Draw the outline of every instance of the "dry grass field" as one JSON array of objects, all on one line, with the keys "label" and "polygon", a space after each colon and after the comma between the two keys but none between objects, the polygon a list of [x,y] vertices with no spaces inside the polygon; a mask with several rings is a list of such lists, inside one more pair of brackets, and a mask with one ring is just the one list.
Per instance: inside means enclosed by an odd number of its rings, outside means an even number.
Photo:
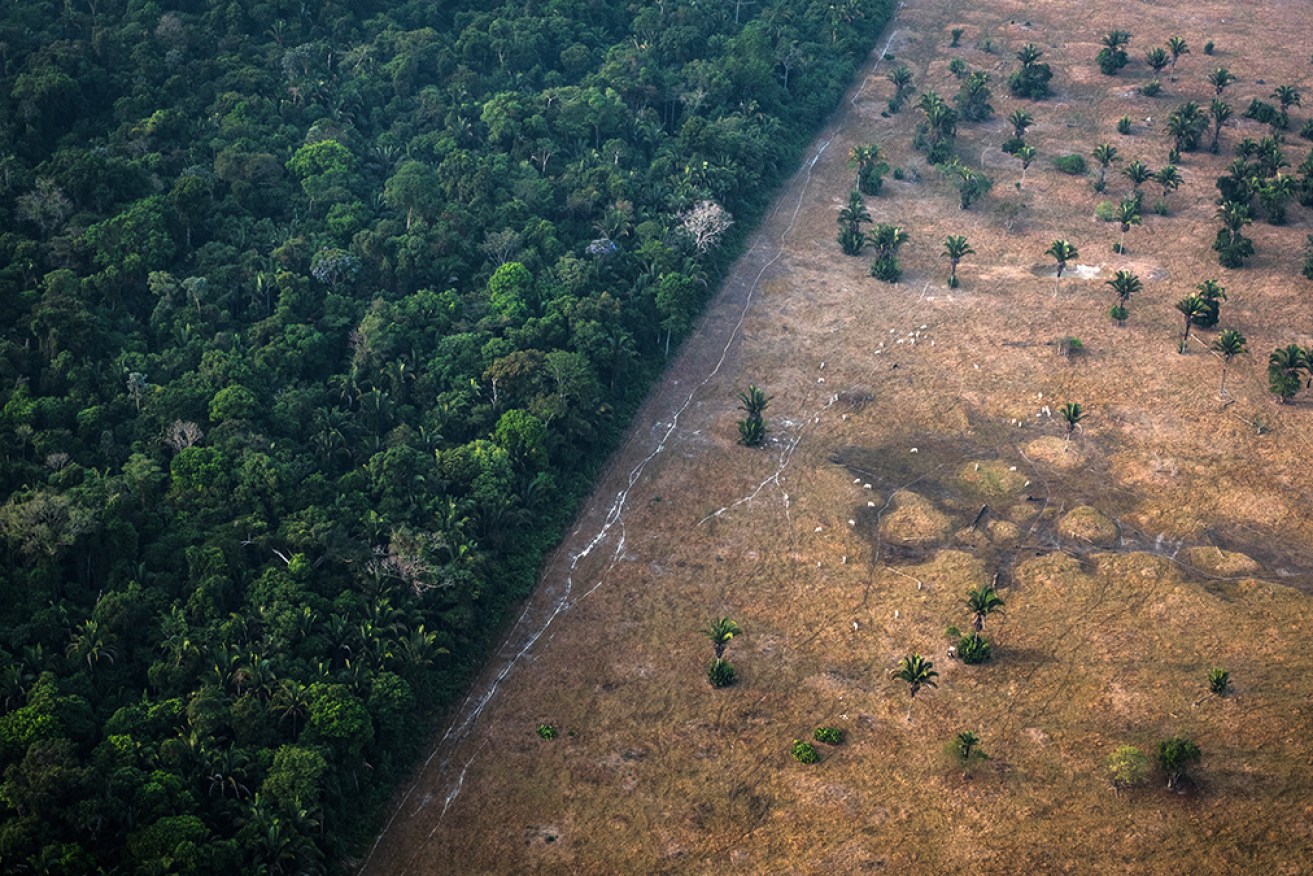
[{"label": "dry grass field", "polygon": [[[951,873],[1313,873],[1313,537],[1313,400],[1278,406],[1266,392],[1265,359],[1274,346],[1313,341],[1312,285],[1298,274],[1311,211],[1293,205],[1287,226],[1250,225],[1258,253],[1242,271],[1220,269],[1213,251],[1215,186],[1240,138],[1267,132],[1239,114],[1279,83],[1300,85],[1310,106],[1292,109],[1293,131],[1313,113],[1313,19],[1305,2],[909,1],[890,25],[888,51],[913,70],[917,87],[953,97],[952,57],[992,74],[994,120],[960,126],[957,153],[995,178],[994,191],[964,213],[951,186],[910,147],[916,110],[881,118],[891,90],[879,51],[651,399],[505,645],[460,712],[435,731],[434,749],[363,868],[364,873]],[[1161,168],[1170,144],[1162,123],[1177,103],[1212,99],[1205,75],[1223,64],[1240,78],[1225,94],[1237,111],[1218,154],[1186,153],[1168,217],[1147,213],[1117,256],[1118,225],[1094,218],[1095,205],[1129,189],[1117,170],[1134,157]],[[867,275],[869,260],[840,254],[834,220],[852,185],[849,148],[874,141],[907,176],[866,201],[873,217],[908,229],[901,282],[889,286]],[[1186,794],[1166,791],[1161,780],[1115,795],[1103,763],[1119,744],[1145,749],[1178,732],[1196,739],[1204,754]],[[1182,321],[1172,304],[1210,276],[1228,288],[1219,327],[1242,330],[1252,352],[1231,366],[1229,405],[1219,403],[1215,331],[1198,331],[1184,356],[1175,349]],[[967,626],[964,592],[998,577],[1007,612],[988,621],[996,658],[976,667],[947,658],[947,625]],[[1006,94],[1016,49],[1036,42],[1055,71],[1053,97],[1036,104]],[[1052,158],[1108,140],[1121,151],[1105,193],[1054,169]],[[741,675],[736,686],[715,691],[704,680],[712,649],[700,628],[726,614],[745,628],[726,653]],[[765,449],[737,446],[737,393],[752,382],[769,392]],[[1135,93],[1150,77],[1143,53],[1179,33],[1192,47],[1155,99]],[[1037,118],[1026,138],[1040,153],[1019,190],[1020,162],[997,150],[1019,105]],[[940,683],[914,700],[887,673],[913,650],[933,659]],[[810,766],[793,761],[788,746],[820,724],[843,728],[848,739]],[[1103,283],[1122,267],[1144,279],[1125,327],[1107,317],[1114,296]],[[1093,60],[1103,33],[1130,30],[1130,67],[1103,77]],[[989,757],[967,778],[943,752],[962,730],[976,731]],[[962,261],[960,289],[946,288],[945,234],[965,234],[977,253]],[[1075,242],[1082,254],[1056,290],[1046,247],[1057,237]],[[1090,412],[1068,444],[1057,409],[1071,400]],[[1232,692],[1210,696],[1204,676],[1215,665],[1231,671]],[[1048,341],[1078,336],[1086,352],[1066,359]],[[1291,133],[1285,155],[1297,166],[1311,145]],[[1115,133],[1121,115],[1136,120],[1131,136]],[[541,722],[560,729],[550,742],[534,733]],[[952,27],[964,28],[960,49],[948,48]]]}]

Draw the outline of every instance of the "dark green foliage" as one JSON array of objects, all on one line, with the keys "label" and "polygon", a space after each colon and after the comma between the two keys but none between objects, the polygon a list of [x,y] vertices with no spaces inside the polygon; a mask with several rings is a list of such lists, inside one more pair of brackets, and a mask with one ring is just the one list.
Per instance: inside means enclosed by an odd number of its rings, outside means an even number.
[{"label": "dark green foliage", "polygon": [[1109,309],[1109,316],[1120,325],[1123,325],[1129,314],[1128,310],[1124,305],[1116,304]]},{"label": "dark green foliage", "polygon": [[[748,447],[756,447],[763,444],[768,431],[762,415],[769,402],[763,391],[753,385],[739,395],[740,408],[746,412],[746,417],[738,422],[741,443]],[[721,656],[719,650],[716,656]]]},{"label": "dark green foliage", "polygon": [[1161,82],[1157,79],[1154,79],[1149,82],[1141,86],[1137,90],[1140,95],[1146,97],[1155,97],[1161,92],[1162,88]]},{"label": "dark green foliage", "polygon": [[913,77],[910,69],[903,65],[898,65],[886,77],[896,90],[888,105],[889,113],[897,113],[906,101],[916,90],[913,84]]},{"label": "dark green foliage", "polygon": [[837,239],[844,254],[854,256],[860,253],[866,242],[866,235],[861,225],[872,223],[870,215],[863,202],[859,192],[855,191],[850,193],[848,206],[840,211],[837,221],[840,228]]},{"label": "dark green foliage", "polygon": [[989,74],[976,70],[965,77],[956,97],[955,102],[959,117],[963,122],[978,122],[986,120],[993,116],[994,110],[990,103],[991,89],[987,86],[990,79]]},{"label": "dark green foliage", "polygon": [[1125,47],[1129,40],[1131,35],[1125,31],[1115,30],[1107,34],[1102,40],[1103,46],[1097,54],[1095,59],[1099,66],[1102,73],[1106,75],[1115,75],[1130,62]]},{"label": "dark green foliage", "polygon": [[1195,325],[1204,328],[1211,328],[1217,325],[1220,317],[1220,302],[1225,301],[1227,297],[1225,288],[1215,279],[1208,279],[1197,285],[1196,289],[1203,306],[1200,314],[1192,320]]},{"label": "dark green foliage", "polygon": [[1229,672],[1220,668],[1211,668],[1207,674],[1207,679],[1209,691],[1214,694],[1220,696],[1225,695],[1229,689],[1230,683]]},{"label": "dark green foliage", "polygon": [[734,685],[737,680],[737,672],[729,661],[722,658],[715,658],[710,665],[707,674],[708,682],[715,688],[724,688]]},{"label": "dark green foliage", "polygon": [[1007,154],[1016,154],[1017,151],[1027,145],[1025,139],[1020,137],[1011,137],[1002,143],[999,150]]},{"label": "dark green foliage", "polygon": [[761,418],[748,417],[737,422],[740,438],[738,442],[747,447],[758,447],[764,444],[766,435],[769,430]]},{"label": "dark green foliage", "polygon": [[928,162],[935,165],[949,161],[956,136],[956,129],[958,118],[957,111],[947,104],[934,91],[927,91],[922,96],[917,105],[922,114],[922,119],[917,125],[913,141],[914,148],[926,152]]},{"label": "dark green foliage", "polygon": [[704,631],[704,633],[712,643],[715,656],[718,659],[723,657],[726,646],[734,637],[742,634],[742,629],[735,621],[728,617],[722,617],[712,621]]},{"label": "dark green foliage", "polygon": [[981,634],[974,631],[966,635],[961,636],[956,643],[957,655],[962,662],[969,665],[981,664],[988,661],[992,655],[992,646],[988,638]]},{"label": "dark green foliage", "polygon": [[1009,77],[1008,83],[1010,92],[1014,97],[1041,100],[1049,95],[1052,72],[1049,65],[1038,60],[1044,52],[1032,43],[1027,43],[1016,55],[1022,66]]},{"label": "dark green foliage", "polygon": [[1244,113],[1244,117],[1271,126],[1274,131],[1283,130],[1289,126],[1289,118],[1288,114],[1269,103],[1254,97]]},{"label": "dark green foliage", "polygon": [[[857,190],[862,194],[875,196],[880,193],[883,183],[883,176],[889,169],[888,164],[883,161],[881,148],[873,143],[854,147],[850,153],[850,165],[857,169]],[[850,196],[850,208],[853,207]]]},{"label": "dark green foliage", "polygon": [[1132,121],[1129,116],[1124,116],[1119,118],[1116,124],[1117,132],[1122,135],[1130,135],[1132,131]]},{"label": "dark green foliage", "polygon": [[1209,124],[1208,117],[1195,101],[1187,101],[1179,106],[1167,117],[1165,125],[1167,131],[1174,139],[1174,148],[1179,151],[1190,152],[1197,150],[1204,133],[1208,130]]},{"label": "dark green foliage", "polygon": [[1298,133],[1299,137],[1306,140],[1313,140],[1313,118],[1312,118],[1305,121]]},{"label": "dark green foliage", "polygon": [[1275,349],[1269,356],[1267,373],[1268,377],[1269,390],[1283,404],[1288,403],[1303,386],[1302,374],[1309,369],[1310,358],[1307,351],[1292,343],[1286,346]]},{"label": "dark green foliage", "polygon": [[950,47],[955,48],[959,46],[960,40],[964,33],[964,29],[960,28],[952,28],[950,31]]},{"label": "dark green foliage", "polygon": [[1302,273],[1305,278],[1313,280],[1313,235],[1307,235],[1303,255],[1303,262]]},{"label": "dark green foliage", "polygon": [[1212,56],[1215,51],[1215,46],[1214,41],[1208,40],[1203,47],[1203,52],[1205,55]]},{"label": "dark green foliage", "polygon": [[868,236],[868,240],[875,251],[875,256],[870,267],[870,275],[888,283],[895,283],[902,276],[897,260],[897,251],[908,238],[908,233],[899,227],[882,223],[877,225]]},{"label": "dark green foliage", "polygon": [[1156,750],[1156,760],[1167,779],[1167,789],[1172,790],[1178,789],[1182,781],[1188,778],[1188,771],[1191,766],[1199,762],[1201,758],[1201,752],[1197,744],[1189,738],[1178,735],[1166,740],[1160,741]]},{"label": "dark green foliage", "polygon": [[1218,254],[1219,262],[1222,266],[1230,268],[1240,268],[1254,252],[1252,240],[1242,234],[1241,229],[1252,221],[1249,209],[1244,203],[1233,201],[1223,201],[1218,210],[1218,215],[1224,225],[1218,232],[1212,247]]},{"label": "dark green foliage", "polygon": [[1068,154],[1058,156],[1053,159],[1053,164],[1056,169],[1063,173],[1071,175],[1082,175],[1086,173],[1087,169],[1087,165],[1084,157],[1078,154]]},{"label": "dark green foliage", "polygon": [[993,180],[982,172],[970,168],[954,160],[939,166],[940,171],[953,180],[959,192],[959,208],[965,210],[991,190],[993,186]]},{"label": "dark green foliage", "polygon": [[20,0],[5,5],[0,72],[0,448],[0,674],[6,682],[0,728],[0,855],[7,873],[309,873],[348,870],[437,718],[460,700],[660,368],[669,337],[686,332],[766,205],[869,52],[894,4],[863,1],[860,16],[832,16],[804,0],[776,0],[735,20],[722,4],[510,3],[154,3],[51,7]]},{"label": "dark green foliage", "polygon": [[960,57],[953,57],[949,63],[949,71],[953,74],[955,78],[960,80],[965,78],[968,72],[968,66],[964,59]]},{"label": "dark green foliage", "polygon": [[797,761],[806,764],[812,764],[816,763],[820,760],[820,756],[814,745],[805,741],[795,740],[790,747],[791,756]]},{"label": "dark green foliage", "polygon": [[542,740],[554,740],[558,735],[557,729],[554,725],[544,723],[537,725],[536,733]]},{"label": "dark green foliage", "polygon": [[813,737],[816,741],[831,745],[841,745],[845,740],[845,734],[843,730],[838,728],[824,726],[815,728],[813,733]]}]

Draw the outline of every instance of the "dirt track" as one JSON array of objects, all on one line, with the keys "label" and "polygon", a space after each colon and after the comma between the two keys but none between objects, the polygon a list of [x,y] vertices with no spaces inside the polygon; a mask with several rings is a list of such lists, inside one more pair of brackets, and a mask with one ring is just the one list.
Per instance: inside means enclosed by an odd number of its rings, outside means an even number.
[{"label": "dirt track", "polygon": [[[1188,154],[1169,217],[1148,214],[1121,257],[1109,251],[1118,229],[1094,219],[1090,182],[1056,173],[1051,158],[1108,140],[1157,168],[1167,148],[1160,120],[1187,96],[1207,104],[1203,74],[1223,63],[1243,78],[1229,97],[1240,108],[1281,81],[1310,87],[1307,58],[1259,59],[1277,23],[1291,46],[1313,46],[1313,28],[1290,3],[1261,3],[1239,22],[1223,4],[911,4],[892,22],[889,51],[947,99],[957,89],[946,64],[955,54],[993,75],[995,120],[961,128],[958,154],[982,157],[996,188],[976,209],[958,212],[953,191],[908,145],[916,111],[880,118],[890,87],[873,67],[816,145],[636,423],[506,643],[405,794],[364,873],[677,872],[942,872],[969,860],[991,872],[1120,869],[1166,873],[1188,859],[1198,872],[1275,871],[1313,850],[1306,816],[1272,824],[1261,813],[1304,809],[1313,787],[1308,738],[1313,661],[1299,644],[1311,613],[1306,595],[1265,581],[1307,584],[1311,569],[1309,403],[1278,409],[1264,395],[1262,365],[1274,345],[1310,342],[1305,288],[1295,254],[1310,226],[1308,211],[1294,206],[1289,227],[1250,226],[1259,254],[1245,271],[1223,272],[1211,254],[1213,185],[1238,137],[1263,133],[1252,121],[1225,131],[1223,155]],[[847,150],[873,140],[910,176],[867,202],[874,217],[909,229],[902,283],[882,285],[834,245],[835,217],[852,183]],[[1205,752],[1198,793],[1182,798],[1152,788],[1113,798],[1102,778],[1101,761],[1116,744],[1151,745],[1177,730],[1195,735]],[[1242,329],[1254,355],[1231,369],[1232,404],[1219,406],[1210,332],[1178,356],[1174,301],[1213,275],[1230,290],[1220,327]],[[989,147],[1005,138],[1012,52],[1033,40],[1056,70],[1054,98],[1025,106],[1038,120],[1027,137],[1041,152],[1019,191],[1017,162]],[[944,659],[943,627],[962,622],[961,593],[1001,573],[1008,605],[994,663],[972,668]],[[728,650],[743,678],[735,688],[713,692],[702,678],[711,649],[697,630],[726,613],[746,627]],[[736,393],[751,382],[771,393],[769,448],[757,452],[735,446]],[[915,649],[935,658],[942,686],[919,697],[908,725],[906,694],[883,676],[901,655]],[[1179,31],[1193,46],[1157,100],[1132,94],[1147,78],[1142,52]],[[968,783],[941,761],[939,747],[961,729],[977,729],[993,759]],[[851,740],[810,769],[790,761],[787,745],[821,723],[844,727]],[[1102,282],[1123,267],[1146,281],[1125,328],[1105,317],[1112,297]],[[1090,62],[1105,30],[1132,30],[1132,66],[1112,80]],[[947,290],[939,241],[964,233],[978,253],[962,262],[962,288]],[[1057,236],[1079,244],[1082,266],[1056,288],[1044,249]],[[1116,528],[1107,546],[1081,539],[1073,507],[1092,506]],[[1212,664],[1230,668],[1238,690],[1225,700],[1203,698],[1201,675]],[[1051,413],[1070,400],[1092,412],[1069,446]],[[1047,342],[1080,336],[1087,353],[1067,361]],[[1134,137],[1118,138],[1112,124],[1124,113],[1140,121]],[[949,26],[966,28],[960,52],[946,49]],[[561,729],[550,743],[533,734],[541,721]],[[977,533],[966,529],[984,504],[991,509]],[[1222,51],[1207,59],[1199,47],[1211,37]],[[1125,187],[1110,174],[1109,198]]]}]

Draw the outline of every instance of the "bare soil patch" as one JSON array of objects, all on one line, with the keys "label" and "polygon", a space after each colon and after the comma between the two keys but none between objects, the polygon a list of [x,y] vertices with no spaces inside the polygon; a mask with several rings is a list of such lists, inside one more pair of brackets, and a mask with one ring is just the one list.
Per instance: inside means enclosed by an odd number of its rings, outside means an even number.
[{"label": "bare soil patch", "polygon": [[[1313,404],[1272,405],[1263,375],[1268,350],[1313,336],[1297,254],[1312,225],[1308,211],[1294,206],[1287,227],[1250,226],[1259,253],[1243,271],[1222,270],[1212,254],[1214,185],[1239,138],[1265,132],[1245,119],[1224,130],[1222,154],[1187,153],[1168,217],[1148,214],[1117,256],[1118,227],[1094,218],[1096,203],[1128,188],[1114,173],[1106,195],[1052,168],[1051,157],[1113,141],[1124,157],[1162,166],[1169,146],[1162,121],[1181,100],[1209,101],[1205,74],[1224,64],[1241,78],[1226,95],[1238,110],[1285,82],[1313,97],[1313,22],[1304,3],[913,2],[892,23],[889,51],[913,70],[918,87],[953,96],[952,56],[991,74],[997,117],[1021,105],[1038,119],[1027,138],[1041,153],[1019,190],[1020,162],[998,161],[1001,122],[961,126],[958,154],[996,176],[995,190],[971,211],[910,146],[916,111],[881,118],[890,91],[883,63],[859,83],[647,406],[507,642],[407,790],[365,873],[941,873],[971,867],[983,872],[1300,873],[1313,857],[1313,652],[1309,653]],[[867,204],[875,218],[909,229],[900,284],[883,285],[834,244],[836,211],[852,184],[849,148],[876,141],[906,174]],[[1178,731],[1195,738],[1205,755],[1187,795],[1151,786],[1114,796],[1101,764],[1117,745],[1152,746]],[[1228,406],[1216,400],[1220,364],[1200,331],[1184,356],[1175,352],[1180,316],[1172,304],[1210,276],[1229,288],[1220,327],[1242,330],[1254,355],[1231,366]],[[963,593],[998,578],[1007,609],[987,624],[997,656],[979,667],[947,659],[945,626],[967,624]],[[1023,105],[1005,93],[1015,49],[1036,42],[1055,71],[1053,98]],[[756,452],[735,445],[736,393],[751,382],[771,393],[769,446]],[[714,691],[703,678],[712,652],[700,628],[726,614],[745,627],[726,653],[741,673],[736,687]],[[1145,50],[1178,33],[1192,46],[1158,98],[1139,97]],[[932,657],[941,677],[914,702],[886,673],[911,650]],[[821,724],[844,728],[849,740],[809,767],[792,761],[788,745]],[[990,758],[967,779],[944,759],[943,745],[961,730],[976,730]],[[1106,318],[1113,296],[1102,282],[1123,267],[1145,280],[1125,327]],[[1112,79],[1093,64],[1103,33],[1130,30],[1132,65]],[[1055,237],[1077,243],[1082,267],[1055,284],[1043,251]],[[946,288],[945,234],[966,234],[977,252],[962,263],[960,289]],[[1056,410],[1073,400],[1090,414],[1068,444]],[[1235,688],[1226,698],[1207,694],[1205,674],[1213,665],[1229,669]],[[1065,359],[1049,341],[1079,336],[1085,354]],[[1298,164],[1307,145],[1292,136],[1286,152]],[[1129,138],[1114,132],[1121,115],[1137,120]],[[949,28],[965,28],[961,49],[948,49]],[[556,740],[538,739],[539,722],[559,728]],[[1084,517],[1088,532],[1060,525]]]}]

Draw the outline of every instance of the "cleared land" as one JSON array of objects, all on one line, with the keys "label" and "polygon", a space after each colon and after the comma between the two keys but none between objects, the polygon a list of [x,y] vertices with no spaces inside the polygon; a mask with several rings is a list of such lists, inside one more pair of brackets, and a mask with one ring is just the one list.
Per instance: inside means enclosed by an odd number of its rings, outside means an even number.
[{"label": "cleared land", "polygon": [[[1243,271],[1221,270],[1212,251],[1215,187],[1239,139],[1267,129],[1242,119],[1224,129],[1221,154],[1187,153],[1169,216],[1147,215],[1117,256],[1118,226],[1093,218],[1097,202],[1121,196],[1129,183],[1112,174],[1106,195],[1052,168],[1052,157],[1107,141],[1156,169],[1166,162],[1165,116],[1184,99],[1210,100],[1205,74],[1224,64],[1241,79],[1226,94],[1238,113],[1283,82],[1312,96],[1313,22],[1304,3],[910,3],[891,23],[889,51],[913,70],[917,87],[954,95],[953,56],[993,76],[995,120],[961,127],[957,153],[996,178],[994,192],[969,212],[958,211],[954,190],[909,147],[916,111],[880,118],[892,88],[874,63],[789,189],[637,423],[504,649],[435,749],[364,868],[367,873],[950,872],[1305,872],[1313,849],[1313,653],[1308,648],[1313,533],[1312,404],[1275,405],[1265,391],[1265,357],[1276,345],[1310,342],[1309,285],[1297,272],[1310,211],[1293,206],[1288,226],[1251,225],[1258,254]],[[866,275],[868,260],[840,255],[834,220],[852,185],[849,148],[876,141],[908,176],[867,201],[874,218],[906,227],[902,283],[887,286]],[[1102,763],[1117,745],[1152,746],[1178,731],[1196,739],[1204,754],[1189,794],[1168,793],[1158,782],[1115,796]],[[1243,331],[1253,353],[1232,366],[1227,407],[1216,398],[1221,364],[1205,331],[1179,356],[1176,302],[1209,276],[1228,287],[1219,327]],[[967,624],[962,594],[999,576],[1007,614],[989,620],[997,658],[979,667],[946,659],[945,626]],[[1054,96],[1040,104],[1011,100],[1005,86],[1016,48],[1034,41],[1055,69]],[[703,681],[711,649],[698,630],[716,615],[732,615],[747,632],[728,646],[741,683],[717,692]],[[736,446],[736,393],[752,382],[771,393],[769,447],[755,451]],[[1143,52],[1179,33],[1192,47],[1156,99],[1134,93],[1150,76]],[[907,712],[907,692],[886,674],[910,650],[931,656],[942,676]],[[996,150],[1018,105],[1037,117],[1026,139],[1040,151],[1019,191],[1020,162]],[[788,745],[821,724],[844,728],[849,739],[811,767],[793,762]],[[990,758],[968,780],[944,758],[943,745],[960,730],[976,730]],[[1117,77],[1101,76],[1093,60],[1103,33],[1130,30],[1132,64]],[[1103,282],[1124,267],[1145,280],[1124,328],[1106,317],[1114,296]],[[977,253],[963,261],[961,289],[946,289],[945,234],[966,234]],[[1080,246],[1080,267],[1055,286],[1045,248],[1057,237]],[[1056,409],[1080,401],[1090,415],[1067,446]],[[1214,665],[1231,671],[1233,693],[1209,696],[1204,675]],[[1087,352],[1067,360],[1045,342],[1079,336]],[[1309,145],[1291,135],[1285,154],[1298,165]],[[1121,115],[1137,120],[1131,137],[1114,132]],[[538,739],[538,723],[559,727],[558,739]],[[962,49],[948,49],[951,27],[963,27]],[[1292,111],[1296,131],[1311,109]]]}]

